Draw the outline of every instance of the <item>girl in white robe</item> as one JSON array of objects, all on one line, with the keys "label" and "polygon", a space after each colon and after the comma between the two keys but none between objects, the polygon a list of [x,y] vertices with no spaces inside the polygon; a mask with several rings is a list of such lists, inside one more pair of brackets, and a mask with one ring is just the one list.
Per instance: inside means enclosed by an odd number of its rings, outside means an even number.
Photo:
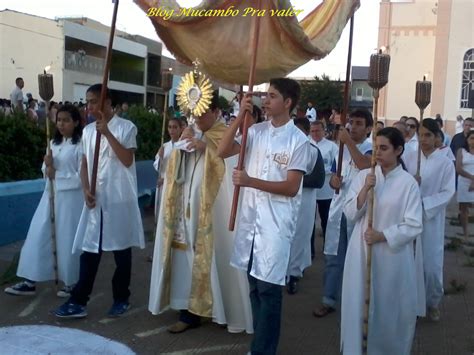
[{"label": "girl in white robe", "polygon": [[[420,181],[420,189],[423,205],[423,232],[421,236],[423,255],[424,278],[426,293],[426,305],[430,320],[436,321],[440,319],[439,304],[443,295],[443,270],[445,223],[446,208],[455,192],[455,169],[452,160],[441,151],[435,147],[435,140],[439,130],[435,120],[428,118],[423,120],[419,132],[421,151],[420,178],[415,177]],[[417,165],[417,152],[412,152],[407,155],[406,167],[410,174],[416,175]]]},{"label": "girl in white robe", "polygon": [[[342,296],[341,349],[344,354],[355,355],[362,353],[362,334],[365,284],[367,272],[366,267],[367,244],[372,244],[371,297],[368,324],[368,354],[400,355],[409,354],[414,336],[417,313],[417,284],[413,242],[422,229],[421,199],[417,182],[401,167],[400,158],[403,151],[404,139],[397,129],[390,127],[379,131],[376,138],[377,156],[377,164],[374,175],[367,169],[359,172],[352,182],[346,197],[344,212],[347,218],[356,224],[348,245],[344,269]],[[375,185],[375,201],[373,229],[368,229],[367,199],[368,191]]]},{"label": "girl in white robe", "polygon": [[[58,277],[65,285],[57,294],[61,297],[68,297],[72,286],[77,282],[79,274],[79,254],[72,254],[72,247],[84,200],[81,186],[80,173],[80,168],[82,156],[82,147],[80,140],[82,131],[80,114],[74,106],[66,105],[57,111],[56,123],[57,127],[56,132],[51,145],[52,159],[46,155],[42,169],[46,179],[52,176],[55,196],[54,203]],[[17,273],[24,281],[5,289],[6,293],[17,295],[35,295],[35,282],[52,280],[55,278],[53,249],[52,245],[49,196],[50,192],[50,183],[46,180],[46,186],[30,225],[26,240],[21,251]]]}]

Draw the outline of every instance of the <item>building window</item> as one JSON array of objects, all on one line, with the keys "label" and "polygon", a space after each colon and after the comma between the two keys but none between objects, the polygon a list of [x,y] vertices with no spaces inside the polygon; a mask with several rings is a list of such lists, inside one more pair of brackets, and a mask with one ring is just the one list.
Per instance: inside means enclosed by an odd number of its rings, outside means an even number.
[{"label": "building window", "polygon": [[358,96],[362,97],[363,95],[363,88],[357,88],[356,91],[356,96]]},{"label": "building window", "polygon": [[463,63],[463,68],[461,88],[461,95],[460,108],[468,108],[469,96],[474,88],[474,48],[471,48],[465,53]]}]

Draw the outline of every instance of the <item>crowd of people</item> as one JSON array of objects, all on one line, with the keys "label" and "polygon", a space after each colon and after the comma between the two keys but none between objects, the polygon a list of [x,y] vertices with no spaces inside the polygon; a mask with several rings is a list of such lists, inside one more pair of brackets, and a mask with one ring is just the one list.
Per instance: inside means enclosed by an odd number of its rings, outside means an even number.
[{"label": "crowd of people", "polygon": [[[276,354],[279,340],[284,287],[290,295],[297,293],[304,270],[313,263],[316,212],[320,216],[324,246],[323,292],[321,302],[313,311],[314,317],[323,318],[341,308],[341,348],[344,354],[361,354],[365,305],[364,285],[367,274],[371,273],[368,348],[368,354],[410,354],[417,318],[427,316],[435,322],[440,320],[439,306],[443,296],[443,250],[446,207],[456,191],[456,172],[462,234],[468,238],[469,207],[474,200],[474,119],[466,118],[453,138],[443,131],[443,119],[403,117],[391,127],[373,120],[371,113],[363,109],[350,112],[345,127],[336,110],[327,123],[319,118],[312,104],[307,106],[306,117],[291,118],[301,93],[298,83],[286,78],[272,79],[261,110],[253,104],[250,96],[241,97],[233,120],[223,120],[216,90],[207,111],[188,124],[186,117],[170,117],[167,123],[170,140],[158,149],[154,165],[158,172],[156,207],[157,227],[152,263],[148,309],[154,316],[170,309],[179,311],[178,320],[167,329],[171,333],[181,333],[199,326],[205,318],[227,326],[228,331],[253,333],[250,354]],[[48,184],[33,218],[21,255],[17,273],[24,280],[5,289],[6,294],[35,295],[37,282],[55,279],[55,267],[64,286],[57,295],[69,299],[53,312],[59,318],[83,318],[87,316],[87,306],[103,252],[113,252],[116,266],[112,282],[113,301],[108,315],[116,318],[130,309],[132,247],[145,248],[141,218],[138,206],[134,151],[137,147],[137,127],[127,119],[127,106],[113,107],[108,89],[104,110],[99,111],[100,83],[86,90],[87,110],[97,120],[84,126],[78,107],[68,103],[53,111],[56,130],[52,143],[52,155],[45,155],[43,169],[44,177],[52,180],[55,192],[57,260],[53,257]],[[244,170],[235,170],[243,139],[241,130],[246,112],[252,113],[253,121],[247,133]],[[233,232],[228,229],[234,186],[242,190]],[[102,134],[95,193],[91,187],[97,131]],[[369,193],[376,195],[373,223],[369,228]],[[372,270],[366,270],[367,245],[372,245]],[[376,163],[374,173],[370,168],[374,148]],[[338,159],[341,142],[343,146],[342,161]]]}]

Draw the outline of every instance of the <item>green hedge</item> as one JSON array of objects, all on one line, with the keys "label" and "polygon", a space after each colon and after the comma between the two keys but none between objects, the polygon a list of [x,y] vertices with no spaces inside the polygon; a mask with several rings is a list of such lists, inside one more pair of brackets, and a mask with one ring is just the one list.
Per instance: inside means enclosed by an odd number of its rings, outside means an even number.
[{"label": "green hedge", "polygon": [[[46,148],[46,135],[44,129],[40,129],[32,123],[28,121],[25,114],[17,114],[5,117],[0,114],[0,182],[5,182],[41,178],[41,167]],[[153,159],[160,146],[161,140],[161,133],[162,119],[161,115],[150,113],[144,107],[136,106],[132,106],[129,110],[129,114],[130,120],[134,122],[138,129],[137,140],[138,148],[136,152],[136,160],[148,160]]]},{"label": "green hedge", "polygon": [[27,119],[26,114],[17,113],[6,117],[0,114],[0,182],[5,182],[38,178],[42,176],[41,171],[41,167],[46,148],[46,135],[44,131],[39,129],[37,126]]}]

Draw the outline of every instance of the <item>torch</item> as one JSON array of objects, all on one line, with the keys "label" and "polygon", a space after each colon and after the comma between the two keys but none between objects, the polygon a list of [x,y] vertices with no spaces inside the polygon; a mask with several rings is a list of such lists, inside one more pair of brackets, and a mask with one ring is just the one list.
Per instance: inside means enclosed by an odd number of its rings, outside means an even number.
[{"label": "torch", "polygon": [[[38,75],[39,96],[46,102],[46,132],[47,150],[47,154],[52,160],[52,153],[50,143],[50,120],[48,119],[49,113],[49,104],[51,99],[54,95],[53,82],[53,75],[46,72],[51,68],[48,66],[44,69],[44,73]],[[55,220],[55,207],[54,198],[55,194],[53,181],[50,177],[48,180],[49,186],[50,217],[53,260],[53,264],[56,287],[58,284],[57,251],[56,241]]]},{"label": "torch", "polygon": [[[388,82],[388,78],[390,62],[390,56],[387,54],[383,54],[381,50],[376,54],[372,54],[370,58],[370,63],[368,79],[368,84],[373,90],[374,105],[373,116],[374,121],[372,131],[372,145],[371,168],[371,173],[375,174],[376,156],[376,131],[378,116],[378,108],[379,90],[383,88]],[[370,294],[371,284],[372,244],[367,245],[367,271],[365,293],[364,318],[363,329],[362,349],[364,354],[367,354],[368,327],[369,323]],[[375,197],[374,188],[372,188],[369,193],[368,210],[368,229],[373,228],[374,211]]]},{"label": "torch", "polygon": [[[430,104],[431,96],[431,86],[432,86],[431,82],[426,80],[426,76],[424,76],[422,81],[417,81],[416,84],[415,102],[420,110],[420,125],[423,119],[424,109]],[[418,147],[417,162],[417,166],[416,175],[419,179],[420,175],[421,153],[421,145],[419,141]]]}]

